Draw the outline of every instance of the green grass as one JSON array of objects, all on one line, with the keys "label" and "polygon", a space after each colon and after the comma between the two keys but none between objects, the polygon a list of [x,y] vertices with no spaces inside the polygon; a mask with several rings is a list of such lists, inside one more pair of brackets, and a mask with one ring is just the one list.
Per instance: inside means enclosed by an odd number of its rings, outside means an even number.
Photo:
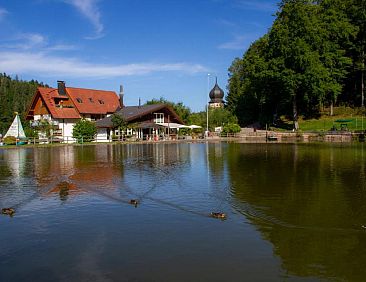
[{"label": "green grass", "polygon": [[[341,130],[341,125],[344,124],[349,131],[364,130],[366,129],[366,117],[358,116],[334,116],[332,117],[328,116],[324,116],[318,119],[299,120],[299,126],[301,131],[327,131],[331,130],[334,126],[337,130]],[[342,119],[346,120],[350,120],[350,122],[336,122],[336,120],[342,120]]]},{"label": "green grass", "polygon": [[[318,119],[305,119],[299,118],[299,125],[300,131],[330,131],[334,126],[339,132],[341,129],[341,127],[345,128],[349,131],[366,130],[366,116],[358,115],[357,116],[351,115],[340,115],[334,116],[324,115]],[[282,118],[282,125],[278,127],[271,126],[271,130],[282,131],[290,131],[293,127],[293,121]],[[338,120],[349,120],[349,122],[335,122]]]},{"label": "green grass", "polygon": [[[299,118],[299,125],[300,131],[329,131],[335,127],[339,132],[341,129],[341,127],[345,128],[349,131],[366,130],[366,112],[365,108],[354,108],[341,106],[334,108],[334,115],[332,116],[329,115],[330,109],[324,108],[320,118],[316,119],[307,119]],[[279,131],[287,131],[293,129],[293,122],[285,117],[281,117],[281,124],[277,128],[270,127],[273,129]],[[338,120],[349,120],[349,122],[335,122]]]}]

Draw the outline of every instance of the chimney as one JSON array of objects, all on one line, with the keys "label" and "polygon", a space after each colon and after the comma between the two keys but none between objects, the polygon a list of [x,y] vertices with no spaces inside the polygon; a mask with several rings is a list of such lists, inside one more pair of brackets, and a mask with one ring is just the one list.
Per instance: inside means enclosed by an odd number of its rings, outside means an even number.
[{"label": "chimney", "polygon": [[141,98],[139,96],[139,104],[138,106],[140,109],[141,105]]},{"label": "chimney", "polygon": [[120,103],[120,108],[123,108],[124,106],[123,97],[124,99],[124,94],[123,85],[120,85],[119,99]]},{"label": "chimney", "polygon": [[58,91],[59,95],[66,96],[65,81],[57,81],[58,87]]}]

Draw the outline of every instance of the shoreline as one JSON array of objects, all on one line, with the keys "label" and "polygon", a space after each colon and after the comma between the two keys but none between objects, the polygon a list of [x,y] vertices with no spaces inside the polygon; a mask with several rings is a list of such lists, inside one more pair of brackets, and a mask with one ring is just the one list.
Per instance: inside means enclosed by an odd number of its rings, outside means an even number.
[{"label": "shoreline", "polygon": [[[118,141],[100,142],[72,143],[42,143],[18,145],[6,145],[0,146],[0,149],[34,148],[40,148],[64,146],[82,146],[111,144],[112,145],[117,144],[130,145],[135,144],[139,145],[144,144],[172,144],[185,143],[189,144],[194,143],[219,143],[224,142],[246,144],[318,144],[327,144],[325,143],[334,144],[361,144],[366,142],[360,139],[350,132],[347,134],[329,134],[323,135],[311,133],[312,134],[303,134],[293,133],[289,135],[289,133],[280,133],[276,132],[275,139],[268,139],[268,132],[267,137],[262,135],[250,135],[234,137],[210,137],[203,139],[189,139],[167,140],[160,140],[154,141],[150,140],[138,141]],[[273,138],[275,135],[269,135]]]}]

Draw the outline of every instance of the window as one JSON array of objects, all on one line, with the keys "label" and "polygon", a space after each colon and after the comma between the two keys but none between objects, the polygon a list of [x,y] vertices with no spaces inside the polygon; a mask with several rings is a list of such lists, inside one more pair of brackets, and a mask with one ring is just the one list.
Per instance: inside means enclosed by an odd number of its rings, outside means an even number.
[{"label": "window", "polygon": [[90,97],[89,100],[91,103],[94,103],[93,98]]},{"label": "window", "polygon": [[164,123],[164,114],[162,113],[154,113],[155,117],[154,122],[159,124]]},{"label": "window", "polygon": [[98,100],[99,104],[104,104],[104,101],[102,100]]},{"label": "window", "polygon": [[83,103],[82,99],[80,98],[76,98],[77,102],[79,103]]}]

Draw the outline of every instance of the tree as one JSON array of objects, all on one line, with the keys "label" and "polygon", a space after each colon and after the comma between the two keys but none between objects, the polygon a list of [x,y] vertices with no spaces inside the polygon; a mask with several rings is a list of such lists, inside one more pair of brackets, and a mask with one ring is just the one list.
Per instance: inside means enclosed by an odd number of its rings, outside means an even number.
[{"label": "tree", "polygon": [[223,133],[227,134],[228,133],[237,133],[241,131],[241,129],[239,125],[234,123],[229,123],[223,126]]},{"label": "tree", "polygon": [[220,127],[224,125],[229,123],[233,123],[235,124],[237,123],[237,119],[231,112],[226,109],[222,108],[215,108],[213,109],[209,109],[209,130],[213,131],[215,127]]},{"label": "tree", "polygon": [[353,99],[356,104],[361,105],[361,107],[365,107],[365,99],[364,94],[365,90],[365,73],[366,69],[365,66],[366,54],[365,50],[366,40],[366,2],[363,0],[347,0],[345,9],[349,20],[357,30],[357,34],[352,40],[352,45],[348,48],[346,50],[348,54],[353,60],[353,67],[346,83],[347,90],[351,94],[345,93],[345,99]]},{"label": "tree", "polygon": [[118,129],[120,134],[119,134],[120,136],[122,131],[122,140],[123,138],[124,132],[127,128],[128,123],[127,122],[122,116],[116,113],[114,113],[111,118],[112,123],[114,128],[116,128]]},{"label": "tree", "polygon": [[[37,121],[37,125],[34,128],[37,133],[38,137],[41,137],[38,135],[42,135],[44,137],[50,137],[54,128],[54,127],[49,120],[45,119],[42,119]],[[28,128],[27,131],[29,131]]]},{"label": "tree", "polygon": [[145,103],[146,105],[157,104],[165,104],[171,106],[176,113],[182,120],[184,123],[188,123],[191,112],[190,108],[186,106],[181,102],[176,103],[169,101],[162,97],[159,98],[161,99],[154,99],[150,100]]},{"label": "tree", "polygon": [[358,29],[349,21],[349,16],[346,12],[350,1],[332,0],[283,0],[280,4],[277,16],[268,34],[254,42],[244,54],[242,59],[235,59],[229,70],[229,80],[228,109],[238,117],[239,123],[243,125],[258,121],[262,124],[276,121],[280,115],[291,116],[296,130],[298,129],[298,116],[311,117],[317,116],[324,104],[333,105],[344,90],[344,84],[349,75],[352,61],[347,52],[352,46],[352,41]]},{"label": "tree", "polygon": [[73,128],[73,138],[77,139],[78,142],[88,142],[92,141],[95,136],[97,132],[97,129],[95,123],[84,119],[82,119],[75,124]]},{"label": "tree", "polygon": [[25,123],[25,115],[38,86],[47,87],[49,86],[34,80],[28,81],[19,80],[17,76],[13,79],[5,73],[0,73],[0,133],[4,134],[9,127],[13,119],[13,112],[19,112],[20,117],[25,129],[29,128],[29,123]]},{"label": "tree", "polygon": [[189,117],[189,119],[188,123],[191,124],[198,125],[202,127],[202,128],[206,128],[206,111],[202,111],[200,112],[192,113]]}]

